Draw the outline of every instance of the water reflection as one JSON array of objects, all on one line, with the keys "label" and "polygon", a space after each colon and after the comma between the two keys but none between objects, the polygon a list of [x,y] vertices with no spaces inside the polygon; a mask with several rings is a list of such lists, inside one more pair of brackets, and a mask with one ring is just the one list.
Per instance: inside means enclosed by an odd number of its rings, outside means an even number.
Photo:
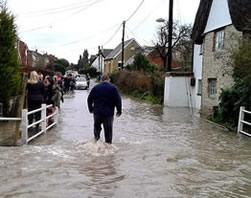
[{"label": "water reflection", "polygon": [[119,175],[117,172],[116,167],[118,167],[118,164],[115,164],[114,157],[115,156],[109,156],[95,157],[90,160],[90,161],[86,162],[84,166],[80,170],[80,174],[84,174],[85,175],[89,178],[87,182],[85,182],[85,188],[89,188],[91,191],[89,195],[91,197],[112,197],[114,196],[114,192],[118,187],[118,183],[124,179],[126,175]]}]

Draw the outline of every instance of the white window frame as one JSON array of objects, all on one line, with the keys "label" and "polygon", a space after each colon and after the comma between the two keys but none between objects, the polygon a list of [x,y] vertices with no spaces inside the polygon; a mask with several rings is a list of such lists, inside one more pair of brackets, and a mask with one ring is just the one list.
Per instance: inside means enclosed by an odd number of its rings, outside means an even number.
[{"label": "white window frame", "polygon": [[200,46],[200,50],[199,55],[203,55],[204,51],[204,44],[203,42]]},{"label": "white window frame", "polygon": [[214,47],[215,51],[223,50],[224,48],[224,36],[225,34],[224,29],[220,29],[222,30],[219,30],[215,32]]},{"label": "white window frame", "polygon": [[215,97],[217,93],[217,79],[215,78],[209,78],[208,81],[208,96],[211,98],[215,98]]}]

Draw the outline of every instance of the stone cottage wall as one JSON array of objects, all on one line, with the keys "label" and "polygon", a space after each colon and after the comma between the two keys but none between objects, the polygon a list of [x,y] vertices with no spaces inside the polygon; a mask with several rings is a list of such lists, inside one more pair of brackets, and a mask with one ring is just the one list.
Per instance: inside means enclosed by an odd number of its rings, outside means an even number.
[{"label": "stone cottage wall", "polygon": [[[238,44],[239,39],[242,34],[235,29],[233,25],[225,26],[224,39],[224,49],[219,51],[213,51],[214,39],[214,32],[207,33],[204,39],[203,59],[202,76],[202,100],[201,109],[202,115],[207,116],[212,115],[214,107],[217,107],[219,103],[219,99],[221,90],[232,86],[233,82],[232,73],[232,67],[230,63],[230,59],[231,49],[235,48]],[[217,79],[217,93],[215,97],[209,97],[209,90],[208,79]]]}]

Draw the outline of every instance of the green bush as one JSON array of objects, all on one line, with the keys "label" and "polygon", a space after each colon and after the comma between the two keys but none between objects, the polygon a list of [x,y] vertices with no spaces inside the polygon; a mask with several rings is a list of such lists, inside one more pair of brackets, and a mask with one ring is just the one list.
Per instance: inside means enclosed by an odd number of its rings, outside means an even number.
[{"label": "green bush", "polygon": [[150,63],[144,55],[140,53],[136,54],[136,55],[132,64],[127,66],[126,68],[130,71],[140,71],[146,73],[151,74],[155,72],[156,68],[155,66],[150,64]]},{"label": "green bush", "polygon": [[141,72],[131,71],[119,71],[121,72],[112,73],[110,77],[112,82],[118,86],[122,92],[145,101],[146,101],[157,104],[162,104],[163,100],[164,84],[164,78],[162,78],[160,74],[148,75],[145,74]]},{"label": "green bush", "polygon": [[16,46],[17,41],[16,28],[14,24],[14,18],[8,11],[5,5],[2,2],[0,5],[0,102],[3,103],[3,110],[4,116],[9,116],[11,109],[9,109],[10,101],[12,97],[18,95],[20,90],[21,82],[20,70],[20,66],[18,62],[18,56]]},{"label": "green bush", "polygon": [[244,106],[246,109],[251,110],[251,53],[251,40],[245,40],[238,49],[234,50],[232,55],[233,69],[234,85],[229,89],[222,90],[220,97],[219,109],[218,112],[214,118],[215,119],[221,122],[230,124],[231,127],[236,127],[238,123],[239,112],[240,106]]}]

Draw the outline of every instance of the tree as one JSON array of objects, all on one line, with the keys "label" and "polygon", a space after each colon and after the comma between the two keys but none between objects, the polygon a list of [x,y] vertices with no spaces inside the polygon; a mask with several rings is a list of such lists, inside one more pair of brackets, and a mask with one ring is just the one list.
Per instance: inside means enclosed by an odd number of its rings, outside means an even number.
[{"label": "tree", "polygon": [[185,29],[186,29],[186,33],[184,34],[183,35],[179,41],[176,46],[173,47],[175,53],[176,52],[178,55],[178,60],[177,60],[181,66],[185,71],[193,69],[192,68],[192,59],[193,53],[192,55],[193,47],[193,43],[191,38],[190,37],[190,36],[192,32],[192,27],[189,25],[187,25]]},{"label": "tree", "polygon": [[78,68],[78,70],[85,70],[89,69],[90,65],[89,64],[89,57],[88,59],[89,55],[88,50],[85,49],[83,53],[83,55],[80,55],[77,66]]},{"label": "tree", "polygon": [[79,58],[77,65],[77,69],[79,70],[83,69],[84,65],[83,67],[82,55],[80,55]]},{"label": "tree", "polygon": [[144,55],[140,53],[139,53],[135,55],[134,60],[132,64],[127,66],[127,69],[130,70],[139,71],[143,71],[147,73],[153,73],[155,69],[156,68],[152,65],[150,63]]},{"label": "tree", "polygon": [[[190,38],[192,28],[191,25],[179,25],[178,22],[174,22],[173,25],[172,45],[172,49],[176,49],[177,50],[182,49],[181,46],[183,46],[184,43],[189,44],[187,43],[191,44],[191,47],[187,49],[191,50],[192,48],[192,42],[190,43],[186,41],[192,40]],[[155,42],[154,43],[155,47],[159,54],[163,62],[163,65],[165,69],[167,65],[167,60],[169,52],[168,49],[168,21],[165,21],[159,28],[157,33],[157,37]]]},{"label": "tree", "polygon": [[60,72],[64,75],[66,70],[69,66],[70,65],[68,61],[65,59],[57,59],[54,63],[54,68],[56,72]]},{"label": "tree", "polygon": [[14,18],[8,10],[4,1],[0,1],[0,58],[0,102],[3,103],[3,112],[6,117],[10,114],[9,104],[12,97],[18,95],[20,90],[21,85],[20,66],[18,60],[18,56],[16,46],[17,40],[16,27],[14,23]]},{"label": "tree", "polygon": [[89,55],[88,50],[85,49],[83,53],[83,62],[82,60],[84,68],[88,67],[89,65]]}]

